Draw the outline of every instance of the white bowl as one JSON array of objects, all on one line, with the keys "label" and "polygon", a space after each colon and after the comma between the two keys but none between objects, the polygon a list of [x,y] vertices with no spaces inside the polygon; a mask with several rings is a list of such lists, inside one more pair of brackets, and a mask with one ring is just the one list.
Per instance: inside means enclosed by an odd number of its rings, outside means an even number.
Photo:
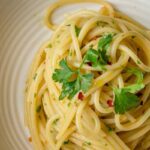
[{"label": "white bowl", "polygon": [[[31,145],[28,140],[29,134],[24,124],[24,91],[25,81],[28,69],[34,55],[42,43],[50,37],[51,33],[44,24],[43,21],[45,11],[48,7],[55,0],[0,0],[0,150],[32,150]],[[111,2],[119,9],[148,27],[150,27],[150,0],[108,0]],[[69,11],[73,8],[78,9],[84,8],[88,8],[97,9],[99,6],[88,4],[79,4],[61,8],[54,16],[54,21],[59,22],[62,18],[62,14]]]}]

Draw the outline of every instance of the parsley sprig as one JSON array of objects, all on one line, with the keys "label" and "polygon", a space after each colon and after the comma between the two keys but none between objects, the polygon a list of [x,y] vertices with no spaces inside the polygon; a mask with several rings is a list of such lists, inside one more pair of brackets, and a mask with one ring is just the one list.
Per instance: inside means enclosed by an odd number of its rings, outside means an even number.
[{"label": "parsley sprig", "polygon": [[90,48],[86,53],[84,57],[84,63],[90,62],[91,64],[92,62],[92,66],[100,70],[105,70],[105,67],[104,66],[108,63],[109,59],[109,56],[107,55],[107,51],[109,47],[111,42],[112,42],[113,36],[112,34],[109,34],[105,35],[99,40],[97,50],[94,49],[90,47]]},{"label": "parsley sprig", "polygon": [[115,100],[114,104],[115,108],[115,112],[118,114],[123,114],[127,111],[140,105],[140,101],[139,97],[134,94],[144,88],[144,84],[142,83],[143,81],[143,74],[139,69],[135,68],[131,68],[129,69],[128,67],[127,72],[128,72],[135,75],[137,78],[136,83],[120,89],[118,88],[114,88]]},{"label": "parsley sprig", "polygon": [[[111,34],[105,35],[99,40],[98,45],[98,50],[93,50],[95,49],[90,48],[85,55],[81,64],[79,68],[76,70],[71,69],[68,65],[66,60],[65,59],[61,60],[59,64],[61,68],[62,69],[55,69],[54,74],[53,72],[52,79],[56,82],[58,82],[62,84],[62,89],[61,93],[59,97],[60,100],[64,99],[66,96],[68,99],[72,99],[79,91],[83,91],[84,93],[88,90],[92,83],[93,76],[94,75],[90,73],[88,74],[82,74],[81,71],[82,66],[84,63],[91,62],[94,67],[96,67],[101,70],[104,70],[104,65],[106,65],[109,58],[107,54],[108,47],[109,47],[113,37],[112,33]],[[78,37],[79,34],[81,29],[76,26],[75,25],[75,30]]]},{"label": "parsley sprig", "polygon": [[[53,74],[52,79],[56,82],[62,83],[62,88],[61,95],[59,97],[60,100],[65,99],[63,98],[68,97],[70,99],[72,99],[79,91],[83,91],[84,93],[88,90],[92,83],[93,75],[94,74],[81,74],[80,68],[76,70],[72,70],[68,65],[66,60],[64,59],[60,61],[60,65],[61,69],[55,69],[55,72]],[[71,78],[74,76],[76,76],[76,78],[74,79]]]}]

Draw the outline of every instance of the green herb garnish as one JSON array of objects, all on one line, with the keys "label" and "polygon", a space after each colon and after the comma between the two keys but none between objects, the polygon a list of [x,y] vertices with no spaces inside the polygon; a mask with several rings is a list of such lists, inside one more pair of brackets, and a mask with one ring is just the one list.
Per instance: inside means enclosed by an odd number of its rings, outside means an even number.
[{"label": "green herb garnish", "polygon": [[36,72],[33,78],[35,80],[37,76],[37,74]]},{"label": "green herb garnish", "polygon": [[92,143],[87,141],[86,140],[83,144],[83,146],[88,146],[92,145]]},{"label": "green herb garnish", "polygon": [[97,21],[96,24],[98,26],[102,26],[103,27],[107,25],[109,23],[102,21]]},{"label": "green herb garnish", "polygon": [[96,50],[92,48],[89,49],[86,53],[84,57],[84,63],[91,62],[93,67],[94,67],[100,70],[104,70],[104,65],[106,65],[109,59],[109,56],[107,54],[108,46],[109,48],[111,41],[112,43],[113,35],[111,34],[109,34],[104,36],[99,40],[98,45],[98,46],[97,50]]},{"label": "green herb garnish", "polygon": [[34,94],[34,98],[36,98],[37,94],[35,92]]},{"label": "green herb garnish", "polygon": [[114,102],[115,108],[115,112],[118,114],[123,114],[127,111],[138,106],[140,103],[140,101],[138,97],[132,93],[129,92],[123,89],[116,89],[114,90],[115,96],[115,104]]},{"label": "green herb garnish", "polygon": [[63,145],[64,143],[64,145],[69,144],[69,140],[65,141],[64,141]]},{"label": "green herb garnish", "polygon": [[66,60],[62,59],[64,60],[61,60],[59,64],[61,68],[62,69],[55,69],[55,72],[52,77],[54,81],[62,83],[67,82],[74,73],[74,71],[68,67]]},{"label": "green herb garnish", "polygon": [[142,63],[138,60],[137,59],[137,64],[141,64]]},{"label": "green herb garnish", "polygon": [[48,48],[52,48],[52,44],[50,44],[49,43]]},{"label": "green herb garnish", "polygon": [[[55,71],[52,77],[54,81],[61,83],[62,83],[62,88],[61,95],[59,97],[60,100],[65,99],[63,98],[68,97],[70,99],[72,99],[81,89],[84,93],[88,90],[92,83],[93,75],[91,74],[81,74],[80,67],[77,71],[76,69],[75,71],[70,68],[67,63],[64,59],[60,61],[60,65],[61,69],[55,69]],[[77,77],[73,80],[71,80],[71,79],[74,74]]]},{"label": "green herb garnish", "polygon": [[58,118],[53,121],[53,125],[56,125],[59,120],[59,118]]},{"label": "green herb garnish", "polygon": [[107,125],[106,126],[108,130],[108,132],[110,132],[114,131],[114,128],[111,127]]},{"label": "green herb garnish", "polygon": [[39,106],[37,106],[36,111],[38,114],[41,110],[42,106],[40,104]]},{"label": "green herb garnish", "polygon": [[[56,82],[62,83],[62,89],[61,93],[59,97],[60,100],[64,99],[66,96],[68,99],[72,99],[79,91],[83,91],[84,93],[88,90],[92,83],[93,75],[94,74],[81,74],[81,72],[80,70],[83,64],[87,62],[91,62],[93,66],[98,68],[99,70],[103,70],[105,69],[104,65],[106,65],[109,58],[107,54],[107,50],[112,40],[113,36],[112,34],[109,34],[104,36],[99,40],[98,45],[98,50],[90,49],[86,53],[80,66],[77,70],[72,70],[68,65],[66,60],[64,59],[60,61],[60,65],[61,69],[55,69],[54,73],[53,74],[52,79]],[[77,26],[76,29],[76,33],[79,34],[80,30]],[[75,78],[72,79],[73,76],[77,78],[73,79]]]},{"label": "green herb garnish", "polygon": [[75,27],[76,36],[78,37],[80,33],[81,30],[82,29],[76,26]]},{"label": "green herb garnish", "polygon": [[71,102],[70,101],[67,105],[69,108],[71,106]]},{"label": "green herb garnish", "polygon": [[140,100],[138,96],[134,94],[136,93],[142,89],[144,88],[144,84],[142,83],[143,79],[143,73],[139,70],[137,68],[133,68],[131,69],[127,69],[127,73],[128,72],[135,75],[137,78],[137,80],[135,84],[131,85],[128,86],[120,89],[116,88],[114,88],[115,100],[114,104],[115,108],[115,112],[118,114],[123,114],[127,111],[140,105]]},{"label": "green herb garnish", "polygon": [[126,71],[131,74],[134,74],[137,78],[136,83],[138,84],[142,83],[143,79],[143,73],[141,72],[142,71],[137,68],[126,68]]}]

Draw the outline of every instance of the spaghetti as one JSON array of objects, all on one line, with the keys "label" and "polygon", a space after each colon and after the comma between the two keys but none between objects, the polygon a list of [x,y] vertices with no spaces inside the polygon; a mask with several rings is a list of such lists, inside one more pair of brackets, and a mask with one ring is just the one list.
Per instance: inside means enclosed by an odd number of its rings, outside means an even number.
[{"label": "spaghetti", "polygon": [[31,66],[26,84],[25,103],[25,115],[26,123],[30,131],[34,148],[37,150],[115,150],[147,150],[150,146],[150,34],[149,30],[113,8],[110,4],[99,0],[93,0],[92,2],[100,4],[103,6],[99,11],[89,10],[81,10],[68,15],[63,22],[59,26],[54,24],[51,19],[52,13],[58,8],[64,5],[81,2],[91,2],[91,0],[87,0],[83,1],[79,0],[61,0],[51,5],[48,11],[45,20],[47,26],[54,31],[51,39],[42,46],[36,55]]}]

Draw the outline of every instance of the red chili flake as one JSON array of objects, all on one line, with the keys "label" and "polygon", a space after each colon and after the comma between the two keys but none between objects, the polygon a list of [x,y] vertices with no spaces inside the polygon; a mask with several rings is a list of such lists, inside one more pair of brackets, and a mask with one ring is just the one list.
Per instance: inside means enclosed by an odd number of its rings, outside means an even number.
[{"label": "red chili flake", "polygon": [[140,105],[143,105],[143,101],[142,102],[141,100]]},{"label": "red chili flake", "polygon": [[88,62],[86,63],[90,66],[92,66],[92,62]]},{"label": "red chili flake", "polygon": [[139,97],[143,95],[141,92],[137,92],[139,93],[135,94]]},{"label": "red chili flake", "polygon": [[30,136],[28,139],[29,142],[32,142],[32,138]]},{"label": "red chili flake", "polygon": [[108,61],[107,63],[108,65],[112,65],[112,62]]},{"label": "red chili flake", "polygon": [[113,100],[107,100],[107,103],[109,107],[113,107],[114,105],[113,104]]},{"label": "red chili flake", "polygon": [[84,98],[84,96],[82,92],[79,92],[78,97],[79,100],[83,100]]}]

